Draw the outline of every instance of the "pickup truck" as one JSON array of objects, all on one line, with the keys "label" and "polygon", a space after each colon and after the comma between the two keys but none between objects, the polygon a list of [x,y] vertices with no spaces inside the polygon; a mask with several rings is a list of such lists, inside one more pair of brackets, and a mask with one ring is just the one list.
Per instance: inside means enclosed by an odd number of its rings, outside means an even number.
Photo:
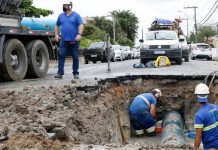
[{"label": "pickup truck", "polygon": [[[90,44],[88,48],[85,48],[83,52],[84,58],[85,65],[86,64],[88,64],[90,60],[91,61],[94,63],[98,62],[96,61],[107,62],[107,55],[106,50],[107,46],[106,42],[102,41],[100,42],[94,42]],[[112,48],[110,43],[109,42],[110,54],[110,59],[112,62],[115,61],[115,54]]]},{"label": "pickup truck", "polygon": [[181,44],[179,41],[179,39],[176,32],[172,30],[157,30],[155,31],[150,31],[147,35],[145,40],[141,47],[140,52],[140,59],[141,63],[145,64],[149,61],[151,60],[155,60],[158,56],[167,56],[170,60],[174,60],[177,64],[181,65],[182,63],[182,49]]}]

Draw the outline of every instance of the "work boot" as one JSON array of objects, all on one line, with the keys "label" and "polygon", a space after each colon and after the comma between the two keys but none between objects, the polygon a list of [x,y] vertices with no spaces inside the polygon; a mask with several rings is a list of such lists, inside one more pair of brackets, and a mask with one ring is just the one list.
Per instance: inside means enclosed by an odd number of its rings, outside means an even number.
[{"label": "work boot", "polygon": [[153,137],[156,136],[156,132],[152,132],[147,134],[149,137]]},{"label": "work boot", "polygon": [[74,79],[79,79],[79,75],[77,73],[75,76],[74,74]]},{"label": "work boot", "polygon": [[54,78],[61,79],[62,79],[62,75],[57,73],[54,77]]}]

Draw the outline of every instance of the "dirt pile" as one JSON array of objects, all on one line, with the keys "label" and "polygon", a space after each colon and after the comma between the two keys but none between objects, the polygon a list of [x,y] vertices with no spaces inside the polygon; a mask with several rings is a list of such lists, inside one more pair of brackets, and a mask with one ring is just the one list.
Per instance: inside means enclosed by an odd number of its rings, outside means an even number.
[{"label": "dirt pile", "polygon": [[[61,86],[52,86],[48,88],[41,87],[41,88],[26,87],[20,92],[16,91],[0,92],[0,149],[65,149],[75,147],[79,148],[84,144],[88,144],[87,149],[93,144],[98,145],[113,144],[117,146],[105,146],[114,149],[124,148],[126,145],[119,147],[124,142],[128,142],[131,134],[130,131],[130,125],[128,115],[128,107],[131,100],[140,93],[145,92],[149,92],[154,88],[160,88],[164,95],[161,101],[159,102],[158,111],[163,112],[167,110],[174,109],[178,110],[181,109],[181,101],[189,100],[194,104],[193,88],[198,81],[194,81],[187,85],[187,81],[173,81],[167,80],[167,82],[163,80],[147,80],[139,78],[139,79],[120,81],[116,80],[100,82],[98,86],[92,87],[77,87],[69,85]],[[149,145],[149,143],[138,144],[134,145],[134,144],[127,146],[130,148],[133,146],[143,149]],[[120,126],[125,132],[124,138],[120,132]],[[157,149],[154,145],[151,149]],[[217,95],[213,95],[216,99]],[[218,89],[217,86],[214,91]],[[75,144],[81,144],[76,146]]]}]

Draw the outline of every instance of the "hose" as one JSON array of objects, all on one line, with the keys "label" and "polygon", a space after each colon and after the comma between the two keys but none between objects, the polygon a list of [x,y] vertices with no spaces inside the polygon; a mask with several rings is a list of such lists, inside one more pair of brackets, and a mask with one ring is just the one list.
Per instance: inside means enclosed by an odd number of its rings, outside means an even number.
[{"label": "hose", "polygon": [[214,80],[216,76],[217,74],[218,76],[218,71],[214,71],[212,72],[206,76],[204,80],[202,82],[206,84],[207,84],[208,80],[209,77],[212,76],[211,80],[208,87],[210,89],[211,86],[214,81]]}]

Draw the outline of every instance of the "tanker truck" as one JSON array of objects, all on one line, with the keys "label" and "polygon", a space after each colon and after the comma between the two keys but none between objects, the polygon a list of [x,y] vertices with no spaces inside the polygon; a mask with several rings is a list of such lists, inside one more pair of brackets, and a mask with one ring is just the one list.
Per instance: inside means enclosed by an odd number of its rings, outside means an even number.
[{"label": "tanker truck", "polygon": [[22,18],[19,12],[19,7],[22,0],[0,0],[0,81],[19,81],[25,78],[42,78],[46,76],[49,66],[49,59],[55,59],[57,54],[54,37],[54,32],[53,28],[55,24],[51,21],[52,26],[45,28],[34,28],[30,26],[31,22],[25,21],[25,17],[22,23]]}]

